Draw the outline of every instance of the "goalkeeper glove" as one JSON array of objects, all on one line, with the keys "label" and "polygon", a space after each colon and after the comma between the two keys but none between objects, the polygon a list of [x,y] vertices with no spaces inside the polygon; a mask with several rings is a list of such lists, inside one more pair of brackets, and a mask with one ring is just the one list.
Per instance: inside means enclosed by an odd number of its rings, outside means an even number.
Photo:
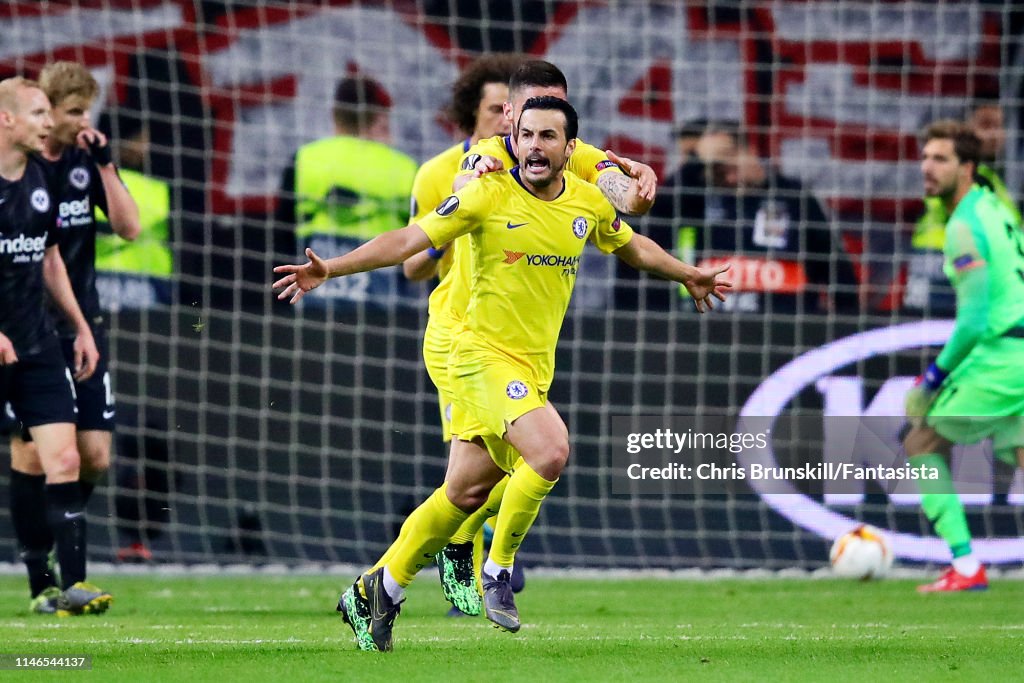
[{"label": "goalkeeper glove", "polygon": [[914,385],[908,392],[905,398],[905,413],[908,418],[923,418],[928,411],[948,373],[940,368],[933,362],[924,373],[916,379]]}]

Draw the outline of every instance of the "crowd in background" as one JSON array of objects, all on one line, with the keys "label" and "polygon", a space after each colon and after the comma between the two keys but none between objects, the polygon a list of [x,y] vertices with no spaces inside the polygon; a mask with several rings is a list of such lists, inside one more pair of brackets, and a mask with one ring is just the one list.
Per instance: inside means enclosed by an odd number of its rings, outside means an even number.
[{"label": "crowd in background", "polygon": [[[706,264],[725,259],[731,261],[737,288],[725,308],[736,313],[808,315],[903,312],[941,316],[953,314],[953,293],[942,271],[942,236],[946,218],[938,202],[919,203],[917,219],[912,226],[891,225],[891,234],[881,237],[843,230],[839,221],[799,180],[786,176],[749,138],[739,122],[698,120],[681,123],[674,135],[682,163],[660,180],[658,198],[650,215],[633,219],[637,228],[689,263]],[[338,83],[333,157],[308,158],[313,145],[325,150],[324,140],[301,148],[296,158],[304,156],[307,177],[323,172],[322,186],[296,184],[294,161],[283,179],[276,226],[285,236],[276,243],[287,244],[286,253],[300,254],[304,246],[316,245],[322,253],[340,253],[385,229],[401,227],[410,216],[402,201],[411,185],[412,160],[387,146],[389,105],[381,87],[370,79],[350,78]],[[969,107],[964,114],[984,141],[985,164],[978,170],[978,182],[992,189],[1017,213],[1014,196],[1000,179],[1006,136],[1002,109],[996,100],[982,100]],[[622,310],[687,310],[688,296],[620,266],[615,273],[614,304]],[[398,274],[375,274],[359,292],[335,292],[342,300],[373,301],[389,293],[406,292]],[[594,301],[586,272],[579,274],[585,305],[602,310],[612,299]],[[365,191],[368,169],[380,169],[390,180],[386,187]],[[358,186],[336,168],[360,167]]]}]

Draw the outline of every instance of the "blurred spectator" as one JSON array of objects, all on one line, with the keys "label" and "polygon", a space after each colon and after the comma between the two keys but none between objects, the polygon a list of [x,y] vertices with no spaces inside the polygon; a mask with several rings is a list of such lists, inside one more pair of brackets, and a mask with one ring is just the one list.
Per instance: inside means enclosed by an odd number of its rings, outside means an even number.
[{"label": "blurred spectator", "polygon": [[[453,180],[458,172],[461,158],[470,148],[481,140],[511,133],[511,122],[505,117],[503,107],[509,96],[508,83],[513,73],[524,57],[515,54],[497,53],[482,56],[467,65],[452,86],[452,99],[448,106],[448,117],[466,137],[425,162],[419,168],[414,182],[411,207],[414,221],[433,211],[447,197],[451,195]],[[453,264],[454,244],[446,248],[426,250],[407,259],[403,266],[404,275],[412,281],[428,280],[437,275],[442,281]],[[430,310],[437,311],[447,301],[446,287],[436,295]]]},{"label": "blurred spectator", "polygon": [[[910,255],[907,261],[906,282],[903,298],[903,309],[933,316],[952,316],[955,312],[955,293],[943,270],[943,248],[946,223],[949,217],[941,200],[937,198],[925,198],[923,215],[916,222],[911,240]],[[966,120],[982,142],[981,159],[975,173],[975,179],[978,184],[993,191],[1011,211],[1019,223],[1021,218],[1019,208],[1001,178],[1007,134],[1002,109],[998,100],[977,100],[967,113]]]},{"label": "blurred spectator", "polygon": [[[732,263],[731,279],[737,287],[722,309],[754,313],[824,312],[831,310],[856,311],[858,300],[854,271],[839,238],[817,200],[795,180],[781,175],[764,163],[735,123],[710,123],[696,143],[693,156],[666,180],[644,229],[651,238],[687,262],[705,265],[724,259]],[[653,288],[647,288],[636,303],[648,308],[667,305]]]},{"label": "blurred spectator", "polygon": [[[390,99],[380,84],[364,76],[350,76],[340,81],[336,87],[333,111],[335,136],[308,143],[299,148],[292,163],[284,172],[277,216],[278,223],[294,226],[297,257],[309,246],[322,256],[331,257],[347,253],[365,241],[387,231],[405,226],[409,218],[409,198],[418,165],[412,158],[390,147]],[[396,270],[388,269],[333,280],[306,297],[308,301],[323,303],[332,300],[381,301],[404,289],[404,280]]]},{"label": "blurred spectator", "polygon": [[681,164],[691,161],[697,157],[697,148],[703,134],[708,125],[707,119],[693,119],[682,124],[676,129],[674,134],[677,150]]},{"label": "blurred spectator", "polygon": [[150,129],[137,119],[122,114],[118,126],[121,137],[112,139],[120,164],[119,175],[139,207],[141,231],[135,241],[129,242],[112,233],[106,218],[97,208],[98,232],[96,243],[97,287],[104,310],[143,309],[170,304],[172,299],[173,259],[169,230],[171,191],[169,184],[144,174],[150,155]]}]

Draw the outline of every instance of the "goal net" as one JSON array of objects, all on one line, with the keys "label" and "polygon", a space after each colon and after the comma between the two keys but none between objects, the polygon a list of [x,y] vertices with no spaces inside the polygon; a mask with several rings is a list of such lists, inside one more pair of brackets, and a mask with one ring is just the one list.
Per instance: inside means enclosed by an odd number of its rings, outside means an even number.
[{"label": "goal net", "polygon": [[[378,83],[390,108],[391,144],[419,163],[453,144],[458,136],[443,114],[451,84],[467,61],[486,51],[517,51],[552,61],[565,72],[584,141],[651,164],[663,182],[653,216],[628,222],[682,257],[700,262],[732,255],[740,292],[728,308],[703,317],[668,283],[636,275],[610,257],[587,253],[558,349],[556,378],[550,396],[571,429],[572,459],[521,553],[527,565],[606,567],[816,567],[824,564],[831,539],[864,520],[888,531],[903,559],[939,563],[945,556],[909,490],[897,495],[874,482],[840,486],[795,484],[780,494],[749,483],[640,491],[621,471],[613,418],[650,416],[666,428],[688,418],[760,417],[776,427],[775,462],[827,461],[839,435],[822,417],[869,415],[901,423],[902,393],[940,347],[953,313],[941,284],[941,249],[923,233],[917,135],[932,119],[1002,115],[988,130],[1006,133],[989,162],[1014,198],[1021,199],[1024,3],[740,0],[726,3],[545,1],[333,1],[53,0],[7,3],[0,11],[0,75],[34,75],[51,59],[85,62],[104,88],[95,118],[112,134],[118,159],[169,189],[166,240],[174,266],[164,274],[111,267],[103,285],[119,422],[113,467],[91,504],[90,551],[99,560],[140,541],[160,562],[372,562],[387,545],[407,512],[442,481],[445,461],[435,392],[423,368],[420,349],[428,289],[404,283],[398,268],[292,308],[271,295],[272,266],[300,260],[293,187],[284,179],[300,145],[331,135],[334,87],[345,76],[364,75]],[[983,560],[1021,562],[1022,494],[1019,474],[988,456],[978,459],[979,483],[965,499]],[[679,144],[684,132],[713,130],[732,140],[737,156],[696,165]],[[0,540],[13,559],[13,531],[3,505]],[[144,288],[156,275],[166,290]]]}]

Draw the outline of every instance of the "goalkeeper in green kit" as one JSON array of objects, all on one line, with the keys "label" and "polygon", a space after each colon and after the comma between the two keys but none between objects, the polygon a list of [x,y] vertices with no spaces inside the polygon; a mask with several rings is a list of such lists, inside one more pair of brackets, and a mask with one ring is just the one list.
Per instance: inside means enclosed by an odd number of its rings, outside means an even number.
[{"label": "goalkeeper in green kit", "polygon": [[943,592],[987,589],[986,570],[971,552],[971,540],[962,503],[955,491],[947,461],[952,443],[967,444],[991,437],[995,456],[1013,465],[1024,464],[1024,344],[1024,236],[1016,218],[992,192],[974,183],[974,173],[979,161],[980,142],[968,126],[951,120],[934,122],[926,130],[921,166],[926,196],[942,199],[950,215],[945,231],[944,270],[956,290],[956,320],[953,333],[938,356],[906,396],[906,413],[913,426],[903,443],[912,466],[938,469],[939,481],[921,480],[923,510],[937,532],[949,545],[953,555],[952,565],[935,582],[918,587],[919,592]]}]

